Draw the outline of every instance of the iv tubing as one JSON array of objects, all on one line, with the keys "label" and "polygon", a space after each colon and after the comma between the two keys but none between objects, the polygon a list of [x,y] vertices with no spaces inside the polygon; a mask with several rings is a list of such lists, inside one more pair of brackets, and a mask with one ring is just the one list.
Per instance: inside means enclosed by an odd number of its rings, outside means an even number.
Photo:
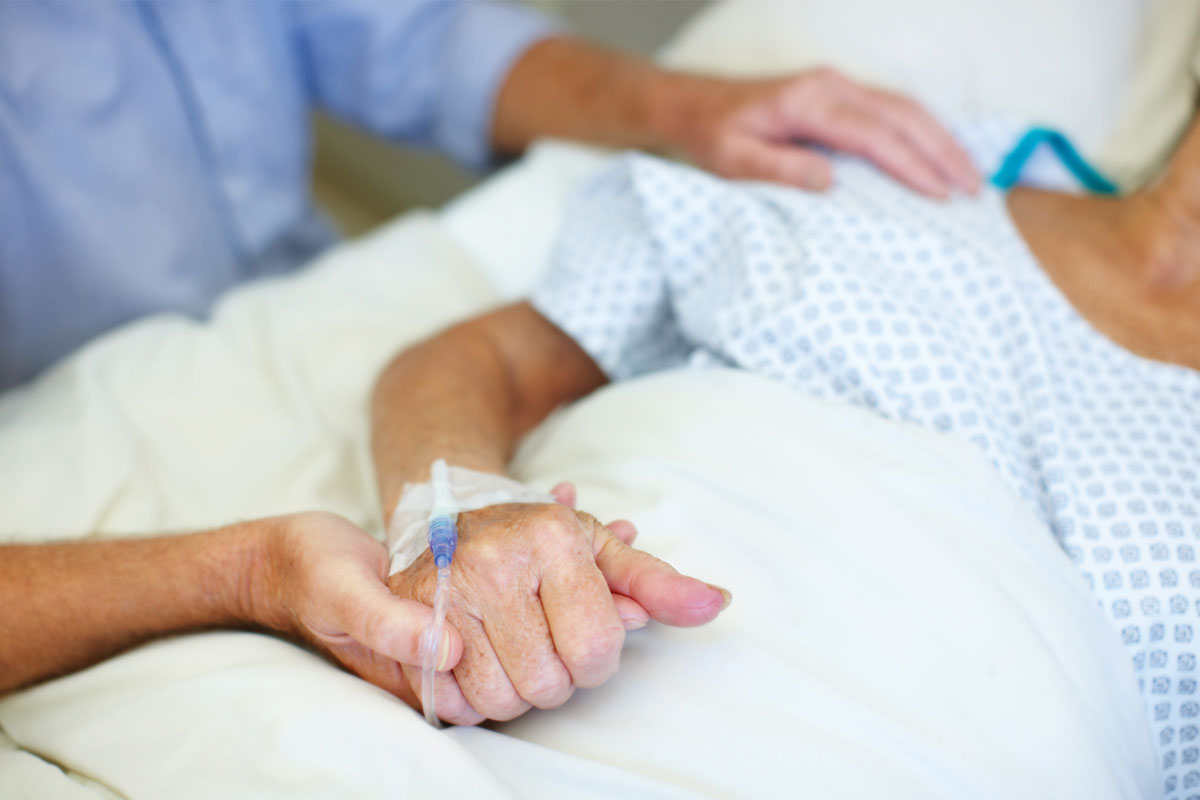
[{"label": "iv tubing", "polygon": [[422,677],[422,702],[425,718],[432,726],[441,727],[435,709],[434,687],[438,658],[440,654],[450,593],[450,568],[457,541],[457,510],[450,486],[447,467],[444,461],[440,459],[433,463],[431,471],[433,495],[433,504],[428,521],[428,539],[437,569],[437,579],[434,600],[434,621],[422,634],[421,647]]},{"label": "iv tubing", "polygon": [[448,566],[438,569],[434,605],[434,621],[423,633],[421,650],[422,668],[422,696],[425,720],[437,728],[441,726],[436,714],[434,686],[438,656],[440,652],[450,591],[450,570]]}]

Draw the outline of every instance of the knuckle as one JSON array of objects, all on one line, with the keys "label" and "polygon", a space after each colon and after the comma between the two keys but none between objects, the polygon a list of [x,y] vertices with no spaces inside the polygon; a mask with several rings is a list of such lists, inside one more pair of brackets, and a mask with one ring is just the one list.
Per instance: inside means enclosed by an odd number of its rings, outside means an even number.
[{"label": "knuckle", "polygon": [[498,664],[469,666],[463,671],[455,670],[455,675],[464,700],[475,710],[489,719],[503,721],[515,718],[529,708],[529,704],[519,695],[507,676]]},{"label": "knuckle", "polygon": [[573,694],[574,685],[565,669],[560,666],[556,665],[536,678],[532,684],[520,692],[524,699],[537,708],[550,709],[562,705]]},{"label": "knuckle", "polygon": [[576,521],[586,527],[592,526],[601,527],[598,519],[593,515],[585,511],[577,510],[575,513]]},{"label": "knuckle", "polygon": [[539,524],[552,534],[559,535],[576,532],[578,515],[575,510],[559,504],[546,504],[538,507],[537,512]]},{"label": "knuckle", "polygon": [[382,634],[386,633],[388,629],[384,622],[384,620],[376,610],[370,609],[365,611],[346,608],[345,612],[347,615],[358,613],[362,615],[362,627],[363,635],[367,637],[368,641],[374,642],[378,642]]},{"label": "knuckle", "polygon": [[[436,712],[439,719],[455,725],[475,725],[487,719],[468,700],[464,692],[456,672],[440,674],[435,678],[434,692],[436,700]],[[422,689],[420,667],[408,666],[403,669],[410,685],[420,699]]]},{"label": "knuckle", "polygon": [[623,543],[617,536],[610,534],[600,539],[598,547],[595,548],[595,560],[599,563],[604,563],[620,556],[625,552],[628,546]]},{"label": "knuckle", "polygon": [[509,687],[485,692],[483,697],[471,704],[489,719],[500,721],[507,721],[518,717],[530,708],[530,704]]},{"label": "knuckle", "polygon": [[556,551],[565,549],[572,551],[578,548],[585,540],[579,512],[561,505],[548,505],[540,508],[537,513],[536,524],[536,534],[539,545],[549,547]]},{"label": "knuckle", "polygon": [[571,643],[562,654],[576,685],[586,688],[596,686],[604,682],[616,672],[625,636],[623,627],[606,627]]},{"label": "knuckle", "polygon": [[470,705],[459,692],[447,692],[445,696],[439,692],[437,696],[436,708],[438,717],[444,721],[452,724],[470,726],[477,725],[487,718]]},{"label": "knuckle", "polygon": [[[513,543],[509,540],[492,537],[472,537],[462,548],[462,556],[484,569],[499,564],[505,560],[505,556],[514,550]],[[434,575],[432,566],[426,571],[426,575]]]}]

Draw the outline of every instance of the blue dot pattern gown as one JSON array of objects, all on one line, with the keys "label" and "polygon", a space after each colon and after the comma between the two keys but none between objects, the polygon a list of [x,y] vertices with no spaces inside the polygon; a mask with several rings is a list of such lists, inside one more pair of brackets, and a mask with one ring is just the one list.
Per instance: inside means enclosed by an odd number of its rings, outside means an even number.
[{"label": "blue dot pattern gown", "polygon": [[[1158,749],[1165,797],[1200,800],[1200,696],[1197,692],[1197,628],[1200,623],[1200,567],[1195,560],[1200,527],[1200,372],[1135,356],[1095,331],[1047,278],[1008,218],[1002,194],[988,190],[979,198],[940,203],[923,199],[856,159],[837,158],[835,189],[821,196],[764,184],[726,182],[693,169],[639,155],[622,156],[582,189],[570,210],[546,275],[533,294],[534,307],[578,342],[613,380],[674,366],[736,366],[782,381],[808,395],[839,400],[968,440],[983,452],[1006,482],[1035,511],[1092,588],[1133,661]],[[980,165],[995,165],[1022,130],[1019,126],[993,121],[962,126],[957,132]],[[1066,179],[1046,160],[1030,165],[1042,185],[1062,184]]]}]

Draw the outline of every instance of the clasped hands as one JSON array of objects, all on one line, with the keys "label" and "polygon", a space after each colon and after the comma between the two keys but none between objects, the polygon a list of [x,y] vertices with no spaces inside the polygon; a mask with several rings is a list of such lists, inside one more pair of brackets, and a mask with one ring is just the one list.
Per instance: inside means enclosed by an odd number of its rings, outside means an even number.
[{"label": "clasped hands", "polygon": [[[592,516],[560,504],[503,504],[461,514],[452,581],[454,590],[435,688],[437,714],[448,723],[463,724],[512,719],[532,707],[553,708],[565,702],[577,687],[597,687],[617,670],[626,631],[644,626],[649,619],[676,626],[700,625],[713,619],[729,601],[727,592],[680,573],[661,560],[631,547],[636,531],[628,521],[602,525]],[[428,552],[403,571],[387,577],[388,559],[384,547],[341,516],[315,512],[282,518],[268,544],[252,592],[258,615],[268,626],[315,645],[352,672],[420,708],[420,636],[431,620],[435,572]],[[555,497],[573,504],[574,490],[565,485],[555,488]]]}]

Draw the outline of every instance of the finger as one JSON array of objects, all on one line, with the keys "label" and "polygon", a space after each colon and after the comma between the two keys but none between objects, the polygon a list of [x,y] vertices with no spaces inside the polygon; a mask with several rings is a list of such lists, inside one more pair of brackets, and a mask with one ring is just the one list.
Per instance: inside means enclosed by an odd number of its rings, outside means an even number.
[{"label": "finger", "polygon": [[508,602],[493,607],[483,620],[484,629],[501,667],[518,695],[533,706],[545,709],[558,707],[569,699],[575,688],[570,672],[558,654],[545,614],[537,595],[531,593],[525,597],[507,598]]},{"label": "finger", "polygon": [[624,595],[614,594],[612,598],[619,616],[626,631],[636,630],[642,628],[648,623],[649,613],[636,601]]},{"label": "finger", "polygon": [[[476,725],[487,718],[471,706],[462,693],[452,672],[443,672],[436,675],[434,681],[434,709],[438,718],[447,723],[457,725]],[[401,665],[402,671],[412,693],[416,696],[418,707],[424,709],[424,699],[422,695],[422,670],[414,665]]]},{"label": "finger", "polygon": [[550,493],[559,504],[574,508],[576,504],[576,490],[574,484],[570,482],[561,482],[550,490]]},{"label": "finger", "polygon": [[598,525],[594,542],[596,562],[606,579],[612,594],[628,596],[642,606],[653,619],[670,625],[681,626],[699,625],[712,620],[729,602],[730,596],[727,591],[679,573],[668,564],[644,552],[630,548]]},{"label": "finger", "polygon": [[[591,550],[591,532],[579,526],[574,537],[557,537],[545,540],[545,546],[562,548],[558,550],[547,550],[538,591],[555,649],[576,685],[584,688],[598,686],[615,673],[624,639],[625,629],[605,579],[595,562]],[[591,524],[615,540],[615,538],[590,517]]]},{"label": "finger", "polygon": [[378,653],[346,636],[340,641],[324,641],[325,649],[342,665],[361,678],[389,692],[415,707],[419,707],[420,702],[416,694],[411,689],[403,673],[401,663]]},{"label": "finger", "polygon": [[850,103],[842,103],[833,112],[819,120],[813,129],[814,136],[824,143],[841,150],[864,157],[897,179],[921,193],[938,198],[945,198],[949,195],[950,184],[919,150],[904,138],[873,110]]},{"label": "finger", "polygon": [[718,173],[727,178],[773,182],[813,191],[822,191],[832,186],[832,173],[830,161],[817,153],[791,143],[782,144],[765,141],[752,135],[736,133],[729,134],[722,144],[720,153],[712,167]]},{"label": "finger", "polygon": [[632,545],[635,540],[637,535],[637,531],[634,525],[630,522],[626,520],[616,520],[605,525],[610,531],[615,536],[627,545]]},{"label": "finger", "polygon": [[886,119],[936,167],[961,190],[970,193],[978,192],[981,180],[980,175],[968,154],[945,127],[923,106],[909,98],[890,92],[874,89],[862,89],[862,101],[875,107],[877,113]]},{"label": "finger", "polygon": [[456,616],[456,622],[460,627],[464,641],[464,655],[453,671],[458,687],[466,701],[472,708],[489,719],[503,721],[513,719],[529,709],[532,704],[520,696],[499,660],[487,631],[479,620],[472,617]]},{"label": "finger", "polygon": [[[649,615],[642,606],[632,599],[623,595],[613,595],[613,599],[624,627],[626,631],[640,629],[648,623]],[[637,531],[634,525],[626,520],[616,520],[604,526],[625,545],[631,546],[636,539]],[[590,525],[590,519],[585,515],[584,523]]]},{"label": "finger", "polygon": [[[433,609],[418,602],[394,596],[378,577],[365,572],[346,573],[330,583],[333,622],[339,630],[377,653],[404,664],[421,664],[420,642],[422,633],[433,621]],[[461,658],[463,651],[461,635],[449,622],[445,627],[439,655],[438,668],[444,670],[452,668]]]}]

